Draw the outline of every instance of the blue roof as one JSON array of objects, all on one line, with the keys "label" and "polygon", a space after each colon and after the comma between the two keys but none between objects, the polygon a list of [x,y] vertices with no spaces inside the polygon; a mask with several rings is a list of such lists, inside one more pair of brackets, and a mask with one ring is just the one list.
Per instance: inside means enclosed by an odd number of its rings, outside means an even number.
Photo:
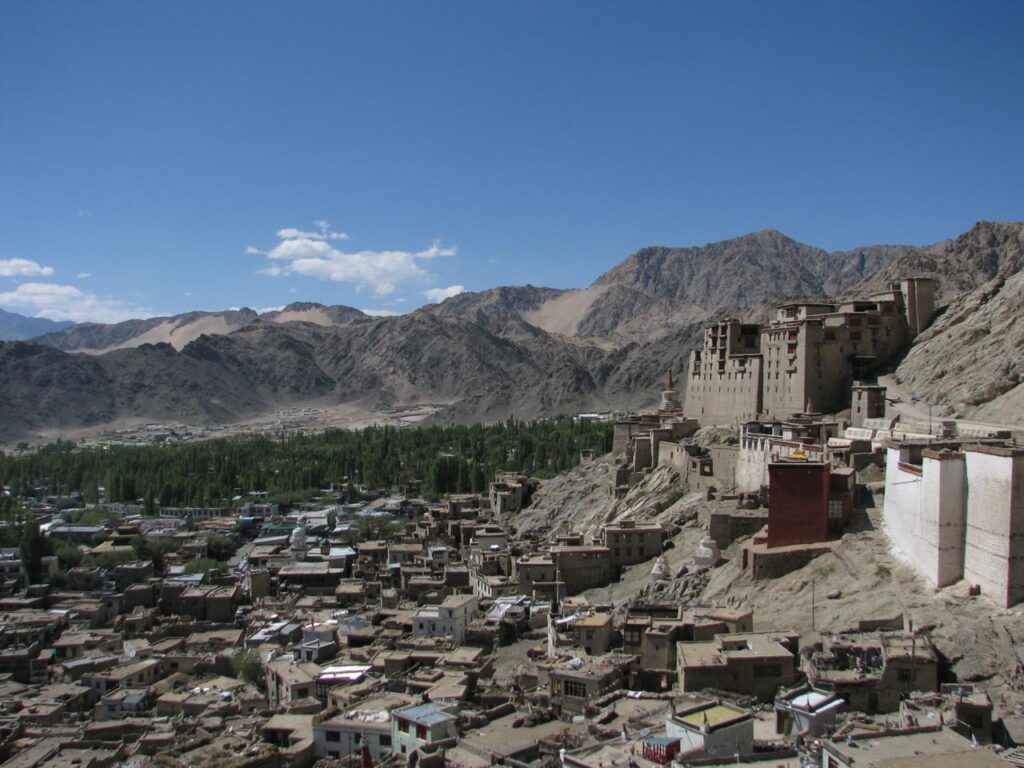
[{"label": "blue roof", "polygon": [[443,710],[441,706],[435,703],[429,703],[425,704],[417,705],[400,709],[395,712],[403,718],[409,720],[418,724],[428,726],[450,720],[455,719],[455,716]]}]

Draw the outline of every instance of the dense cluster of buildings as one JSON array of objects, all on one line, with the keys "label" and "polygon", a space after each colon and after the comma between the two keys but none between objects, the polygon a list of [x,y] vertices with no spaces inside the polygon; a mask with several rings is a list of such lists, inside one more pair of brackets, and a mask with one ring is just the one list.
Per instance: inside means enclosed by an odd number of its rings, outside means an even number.
[{"label": "dense cluster of buildings", "polygon": [[[627,518],[605,523],[592,540],[573,532],[517,541],[487,496],[466,494],[432,502],[384,497],[368,504],[307,505],[286,514],[269,504],[145,517],[126,507],[102,524],[78,526],[52,520],[47,535],[78,548],[83,562],[49,583],[27,586],[13,566],[0,603],[0,766],[181,766],[490,766],[726,765],[737,759],[774,768],[846,753],[859,732],[842,733],[854,711],[858,726],[897,746],[921,732],[906,706],[962,713],[934,731],[946,746],[992,741],[992,707],[985,694],[942,691],[937,657],[926,635],[904,627],[899,617],[805,645],[794,631],[756,631],[753,613],[743,607],[633,601],[624,611],[588,600],[583,592],[616,580],[624,569],[661,564],[667,533],[658,523]],[[199,571],[188,566],[208,555],[212,537],[230,538],[238,549],[224,565]],[[168,542],[161,563],[129,557],[139,537]],[[504,494],[512,477],[497,479]]]}]

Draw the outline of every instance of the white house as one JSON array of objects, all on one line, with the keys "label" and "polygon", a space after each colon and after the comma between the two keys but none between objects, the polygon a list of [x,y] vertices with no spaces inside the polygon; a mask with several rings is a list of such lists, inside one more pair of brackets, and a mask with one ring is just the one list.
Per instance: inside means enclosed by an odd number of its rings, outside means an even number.
[{"label": "white house", "polygon": [[407,755],[421,747],[451,738],[457,738],[457,716],[451,711],[455,706],[443,707],[436,703],[427,703],[396,709],[391,712],[391,731],[393,753]]},{"label": "white house", "polygon": [[414,614],[412,618],[413,634],[419,636],[437,637],[452,636],[459,644],[464,640],[467,626],[477,610],[478,600],[477,595],[453,595],[448,597],[439,605],[429,605],[420,607]]},{"label": "white house", "polygon": [[752,753],[754,746],[754,719],[748,711],[714,700],[693,706],[669,716],[666,721],[666,736],[680,739],[680,755],[734,756]]},{"label": "white house", "polygon": [[319,758],[343,758],[358,754],[364,745],[368,746],[375,765],[392,754],[393,744],[391,711],[397,708],[410,706],[416,702],[416,698],[398,693],[387,693],[362,701],[356,709],[345,710],[327,719],[313,723],[314,757]]}]

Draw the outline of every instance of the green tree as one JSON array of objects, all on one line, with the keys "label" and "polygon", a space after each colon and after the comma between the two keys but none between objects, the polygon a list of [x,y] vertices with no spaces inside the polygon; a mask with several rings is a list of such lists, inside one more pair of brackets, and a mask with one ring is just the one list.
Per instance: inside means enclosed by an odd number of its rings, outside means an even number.
[{"label": "green tree", "polygon": [[253,650],[247,650],[235,654],[231,659],[231,664],[234,676],[238,679],[242,680],[251,684],[256,684],[259,680],[261,669],[261,663],[259,653]]},{"label": "green tree", "polygon": [[136,557],[140,560],[149,560],[153,562],[154,572],[163,573],[165,566],[165,556],[173,547],[169,540],[162,538],[147,538],[140,535],[132,538],[132,547]]},{"label": "green tree", "polygon": [[207,541],[207,553],[210,558],[220,561],[228,560],[237,551],[237,545],[231,538],[217,534],[212,534]]},{"label": "green tree", "polygon": [[78,547],[69,543],[61,543],[55,549],[55,553],[58,558],[60,566],[65,570],[77,567],[81,562],[82,558],[82,554]]},{"label": "green tree", "polygon": [[185,564],[183,571],[187,575],[204,574],[211,570],[216,570],[221,571],[225,569],[224,565],[210,558],[197,558]]},{"label": "green tree", "polygon": [[35,584],[40,581],[42,573],[42,559],[46,552],[46,541],[41,532],[37,521],[33,515],[23,525],[20,547],[20,554],[29,584]]}]

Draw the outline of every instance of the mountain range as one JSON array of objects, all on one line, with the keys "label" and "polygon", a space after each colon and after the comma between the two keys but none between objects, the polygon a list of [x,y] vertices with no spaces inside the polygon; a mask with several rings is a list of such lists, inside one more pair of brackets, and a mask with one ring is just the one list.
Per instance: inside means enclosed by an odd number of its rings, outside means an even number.
[{"label": "mountain range", "polygon": [[[960,237],[925,247],[880,245],[830,253],[767,230],[699,247],[640,249],[585,288],[565,290],[525,285],[465,293],[402,316],[379,318],[348,307],[301,303],[261,315],[249,309],[193,313],[106,325],[83,324],[47,333],[32,341],[0,342],[0,440],[12,441],[133,419],[170,420],[196,424],[227,423],[295,405],[342,405],[371,409],[398,404],[432,403],[445,406],[433,418],[448,421],[488,420],[639,406],[655,398],[666,370],[685,371],[689,351],[698,344],[707,321],[728,315],[762,321],[778,301],[862,294],[903,275],[936,276],[945,309],[896,372],[928,396],[960,412],[999,413],[1001,404],[1020,401],[1020,335],[1007,335],[998,318],[1020,316],[1024,222],[981,222]],[[968,322],[991,329],[988,358],[999,358],[998,384],[988,389],[968,385],[981,330],[963,334]],[[963,352],[962,381],[934,362],[936,353],[920,353],[926,344],[949,360]],[[1015,350],[998,346],[1012,339]]]},{"label": "mountain range", "polygon": [[73,326],[73,322],[65,321],[54,321],[43,318],[33,318],[0,309],[0,340],[6,341],[11,340],[23,340],[32,339],[53,332],[60,331]]}]

